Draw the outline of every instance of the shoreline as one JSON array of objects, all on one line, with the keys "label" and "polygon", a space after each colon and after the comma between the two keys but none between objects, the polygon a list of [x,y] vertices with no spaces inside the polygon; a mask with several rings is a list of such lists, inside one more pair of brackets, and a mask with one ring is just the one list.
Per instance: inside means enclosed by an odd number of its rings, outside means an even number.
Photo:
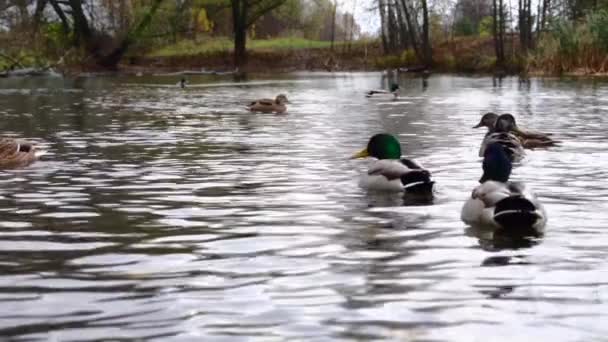
[{"label": "shoreline", "polygon": [[341,59],[323,54],[294,59],[286,58],[276,63],[272,63],[273,59],[268,58],[275,53],[267,53],[265,58],[259,59],[253,54],[247,67],[241,70],[226,62],[227,54],[220,58],[205,56],[142,57],[129,57],[114,70],[87,67],[82,65],[50,68],[26,68],[14,70],[0,74],[0,78],[39,77],[49,76],[68,77],[139,76],[227,76],[244,77],[248,74],[267,75],[273,74],[282,75],[301,72],[347,73],[352,72],[393,72],[399,75],[405,74],[414,77],[423,77],[434,74],[458,75],[468,77],[511,77],[534,78],[582,78],[595,79],[608,78],[608,72],[595,72],[581,68],[570,72],[554,73],[538,70],[529,71],[525,73],[500,70],[461,70],[438,67],[433,69],[420,68],[419,66],[408,66],[394,67],[379,67],[369,58],[361,64],[361,57],[351,56]]}]

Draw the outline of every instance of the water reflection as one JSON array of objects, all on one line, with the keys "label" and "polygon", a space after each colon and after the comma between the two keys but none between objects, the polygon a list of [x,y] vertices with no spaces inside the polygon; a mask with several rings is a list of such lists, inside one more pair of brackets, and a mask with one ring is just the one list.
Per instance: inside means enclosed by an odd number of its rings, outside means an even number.
[{"label": "water reflection", "polygon": [[[365,99],[364,91],[389,82],[378,73],[298,73],[270,78],[251,76],[237,83],[228,75],[191,76],[186,90],[175,86],[180,77],[104,77],[0,80],[0,127],[6,135],[28,138],[45,145],[50,154],[27,169],[0,172],[0,336],[17,340],[120,340],[153,338],[179,341],[202,340],[464,340],[490,336],[507,336],[511,339],[595,340],[608,333],[600,323],[608,314],[605,303],[607,242],[605,238],[607,185],[599,181],[608,175],[602,164],[607,151],[604,110],[608,107],[608,87],[600,79],[592,82],[505,78],[500,80],[432,75],[428,78],[397,74],[402,96],[394,101]],[[460,208],[479,178],[480,162],[476,152],[484,132],[470,129],[484,111],[512,112],[525,127],[554,133],[564,143],[555,149],[530,151],[528,160],[514,171],[513,179],[526,179],[551,213],[544,237],[519,241],[465,227],[459,219]],[[398,135],[405,156],[417,160],[433,173],[437,196],[432,206],[404,206],[402,197],[374,196],[356,186],[365,166],[346,159],[378,131]],[[272,96],[283,92],[293,99],[286,116],[258,115],[242,110],[248,99]]]},{"label": "water reflection", "polygon": [[488,229],[487,227],[474,227],[468,227],[465,231],[466,235],[477,238],[481,248],[487,251],[498,251],[506,249],[514,249],[529,248],[537,244],[541,241],[542,235],[540,235],[536,232],[532,232],[521,234],[515,234],[501,230]]}]

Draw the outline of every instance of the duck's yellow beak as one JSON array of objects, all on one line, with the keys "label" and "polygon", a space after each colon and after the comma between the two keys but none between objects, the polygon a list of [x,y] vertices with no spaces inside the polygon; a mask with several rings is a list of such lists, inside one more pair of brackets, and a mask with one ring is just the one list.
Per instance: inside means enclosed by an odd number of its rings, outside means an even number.
[{"label": "duck's yellow beak", "polygon": [[353,155],[350,159],[355,159],[368,157],[369,156],[369,152],[368,152],[367,148],[366,148]]},{"label": "duck's yellow beak", "polygon": [[484,126],[483,121],[481,121],[476,125],[472,127],[474,128],[479,128]]}]

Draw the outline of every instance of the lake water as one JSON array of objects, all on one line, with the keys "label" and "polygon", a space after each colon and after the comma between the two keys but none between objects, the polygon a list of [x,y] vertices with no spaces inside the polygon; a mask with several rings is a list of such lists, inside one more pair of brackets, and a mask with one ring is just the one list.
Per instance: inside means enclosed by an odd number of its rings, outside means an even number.
[{"label": "lake water", "polygon": [[[180,77],[121,77],[0,79],[0,128],[3,135],[27,138],[45,147],[50,152],[29,168],[0,172],[0,336],[16,341],[95,341],[99,340],[220,341],[529,341],[536,340],[585,341],[606,339],[608,312],[608,83],[593,81],[495,79],[434,75],[427,79],[400,77],[402,97],[398,101],[366,99],[362,93],[387,81],[378,73],[304,73],[234,82],[229,76],[192,76],[186,89],[175,86]],[[518,246],[500,243],[490,233],[468,228],[460,220],[460,209],[482,173],[477,151],[485,130],[471,128],[485,111],[512,112],[524,128],[551,132],[564,143],[559,147],[529,152],[525,162],[514,170],[513,178],[532,186],[548,212],[549,220],[544,237]],[[433,172],[438,191],[434,206],[404,206],[398,197],[369,194],[358,187],[359,175],[366,170],[367,162],[347,158],[365,146],[371,134],[387,131],[400,138],[404,155],[414,158]],[[291,101],[287,115],[251,114],[243,106],[256,97],[272,97],[284,92]]]}]

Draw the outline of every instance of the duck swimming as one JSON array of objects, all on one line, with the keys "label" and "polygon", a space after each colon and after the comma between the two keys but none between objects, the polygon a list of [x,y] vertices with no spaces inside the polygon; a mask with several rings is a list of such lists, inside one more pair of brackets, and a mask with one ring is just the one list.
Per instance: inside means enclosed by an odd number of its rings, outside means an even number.
[{"label": "duck swimming", "polygon": [[[513,116],[514,129],[511,132],[519,138],[523,148],[532,149],[542,147],[548,147],[557,145],[559,142],[552,139],[549,134],[540,132],[535,132],[521,129],[516,123]],[[489,112],[483,115],[479,123],[472,128],[487,127],[489,132],[486,135],[493,131],[496,121],[499,115]]]},{"label": "duck swimming", "polygon": [[461,212],[461,220],[468,224],[485,226],[497,229],[506,229],[509,233],[518,234],[537,234],[541,233],[547,219],[543,206],[536,198],[522,183],[509,181],[512,168],[512,164],[504,147],[498,143],[490,143],[484,151],[483,174],[479,181],[481,184],[474,189],[471,196],[465,203]]},{"label": "duck swimming", "polygon": [[515,125],[515,120],[511,114],[503,114],[498,116],[495,122],[493,129],[486,134],[479,150],[479,156],[484,157],[487,146],[493,143],[497,143],[503,146],[507,155],[511,162],[519,162],[525,157],[525,153],[521,141],[513,132]]},{"label": "duck swimming", "polygon": [[247,107],[250,111],[254,112],[273,113],[284,113],[287,109],[285,104],[289,102],[284,94],[279,94],[274,100],[270,99],[259,99],[251,102]]},{"label": "duck swimming", "polygon": [[184,89],[186,87],[187,83],[188,83],[186,79],[182,77],[180,81],[179,80],[178,84],[180,87],[180,88]]},{"label": "duck swimming", "polygon": [[432,181],[430,172],[417,163],[412,160],[402,157],[400,143],[393,135],[383,133],[372,136],[369,141],[366,148],[352,156],[352,158],[358,158],[373,157],[377,159],[370,166],[368,171],[361,180],[360,185],[364,188],[371,190],[391,192],[404,192],[405,195],[417,195],[428,199],[432,198],[434,181]]},{"label": "duck swimming", "polygon": [[24,141],[7,138],[0,138],[0,169],[9,169],[27,166],[37,160],[39,156],[43,155],[45,152],[37,149],[33,144]]},{"label": "duck swimming", "polygon": [[391,91],[382,89],[376,90],[371,90],[367,92],[366,93],[366,97],[376,97],[379,95],[391,95],[395,98],[397,98],[398,97],[399,85],[393,82],[390,86],[389,90]]}]

